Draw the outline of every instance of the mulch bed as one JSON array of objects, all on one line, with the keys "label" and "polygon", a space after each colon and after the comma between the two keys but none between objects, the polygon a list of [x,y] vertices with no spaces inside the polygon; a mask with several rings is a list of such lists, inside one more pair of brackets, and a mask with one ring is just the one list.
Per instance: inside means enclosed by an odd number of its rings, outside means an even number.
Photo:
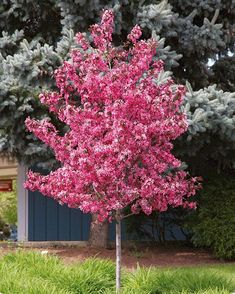
[{"label": "mulch bed", "polygon": [[[184,245],[169,245],[165,246],[159,245],[153,246],[131,246],[122,250],[122,264],[128,268],[136,268],[137,265],[148,267],[152,266],[163,267],[171,267],[203,265],[218,264],[225,264],[229,262],[217,259],[207,250],[194,248]],[[65,264],[69,264],[82,261],[90,257],[96,257],[115,261],[115,249],[105,249],[85,247],[64,247],[55,246],[57,247],[39,248],[23,248],[23,250],[33,250],[41,252],[44,254],[52,254],[58,256]],[[17,250],[15,246],[0,246],[0,255]]]}]

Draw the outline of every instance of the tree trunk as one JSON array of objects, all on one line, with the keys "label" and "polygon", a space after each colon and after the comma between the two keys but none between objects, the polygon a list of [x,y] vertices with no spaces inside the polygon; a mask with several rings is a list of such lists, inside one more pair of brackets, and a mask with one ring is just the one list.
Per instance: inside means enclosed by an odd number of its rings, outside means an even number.
[{"label": "tree trunk", "polygon": [[93,213],[90,228],[89,245],[93,247],[107,248],[108,246],[108,222],[106,221],[102,223],[97,222],[97,215]]},{"label": "tree trunk", "polygon": [[116,294],[120,294],[121,292],[121,220],[117,220],[116,225]]}]

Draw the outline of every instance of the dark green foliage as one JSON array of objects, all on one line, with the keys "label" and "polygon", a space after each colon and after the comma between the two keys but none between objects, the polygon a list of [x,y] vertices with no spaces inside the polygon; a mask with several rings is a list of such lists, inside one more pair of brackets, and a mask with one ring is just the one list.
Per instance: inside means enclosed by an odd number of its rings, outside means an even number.
[{"label": "dark green foliage", "polygon": [[[10,34],[10,35],[14,34],[16,30],[22,32],[25,38],[29,41],[37,37],[37,39],[52,44],[60,35],[61,30],[60,17],[60,13],[59,8],[55,7],[55,1],[51,0],[39,0],[29,1],[25,0],[21,1],[15,0],[17,1],[3,0],[0,4],[0,31],[4,31]],[[8,49],[9,51],[10,47],[9,45]]]},{"label": "dark green foliage", "polygon": [[216,82],[220,88],[224,91],[226,91],[235,92],[235,56],[234,56],[229,57],[227,56],[222,58],[215,62],[215,63],[212,67],[213,73],[212,80],[215,84]]},{"label": "dark green foliage", "polygon": [[17,221],[17,202],[16,181],[14,181],[13,184],[13,191],[11,192],[0,192],[0,240],[8,239],[10,237],[11,231],[11,227],[16,225]]},{"label": "dark green foliage", "polygon": [[6,224],[4,220],[3,220],[0,215],[0,241],[2,241],[8,239],[10,236],[10,226]]},{"label": "dark green foliage", "polygon": [[16,225],[17,221],[17,198],[16,181],[14,181],[13,184],[13,191],[9,192],[0,192],[0,219],[2,219],[4,223],[5,224],[12,225]]},{"label": "dark green foliage", "polygon": [[198,208],[195,213],[189,215],[187,226],[192,232],[192,240],[194,245],[211,248],[217,257],[228,259],[235,259],[235,185],[235,181],[234,174],[230,175],[222,175],[215,177],[215,176],[209,180],[204,184],[204,188],[200,193],[198,197]]}]

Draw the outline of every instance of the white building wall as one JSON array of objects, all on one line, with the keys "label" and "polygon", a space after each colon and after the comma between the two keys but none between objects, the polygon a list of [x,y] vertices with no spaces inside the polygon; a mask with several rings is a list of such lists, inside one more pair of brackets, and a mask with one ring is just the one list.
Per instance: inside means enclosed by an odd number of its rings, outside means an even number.
[{"label": "white building wall", "polygon": [[27,167],[23,165],[18,165],[17,172],[17,199],[18,203],[17,208],[17,217],[18,237],[18,241],[28,241],[28,192],[24,187],[23,185],[26,179]]}]

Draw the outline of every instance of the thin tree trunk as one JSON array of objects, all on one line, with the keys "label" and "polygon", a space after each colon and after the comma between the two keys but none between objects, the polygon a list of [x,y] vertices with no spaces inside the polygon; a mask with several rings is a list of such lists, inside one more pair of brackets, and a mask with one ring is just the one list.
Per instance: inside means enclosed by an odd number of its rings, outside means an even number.
[{"label": "thin tree trunk", "polygon": [[117,219],[116,226],[116,294],[120,294],[121,292],[121,220],[119,219]]},{"label": "thin tree trunk", "polygon": [[93,247],[106,248],[108,247],[108,222],[99,223],[97,220],[97,215],[93,213],[90,228],[89,245]]}]

